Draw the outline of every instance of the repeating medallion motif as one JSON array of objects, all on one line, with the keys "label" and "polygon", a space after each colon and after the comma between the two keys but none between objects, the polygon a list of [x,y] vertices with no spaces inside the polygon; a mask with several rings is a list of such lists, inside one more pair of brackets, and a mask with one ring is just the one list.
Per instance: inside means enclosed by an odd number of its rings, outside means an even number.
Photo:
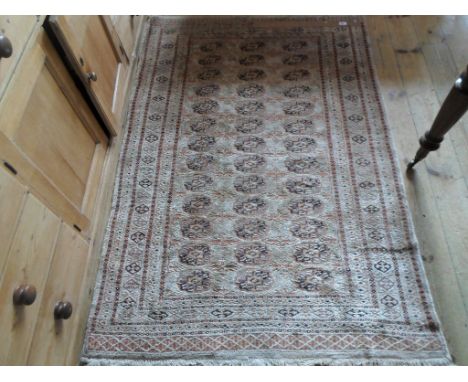
[{"label": "repeating medallion motif", "polygon": [[236,257],[238,262],[244,265],[258,265],[266,263],[268,261],[270,254],[267,246],[261,243],[255,242],[257,243],[252,243],[240,245],[236,251]]},{"label": "repeating medallion motif", "polygon": [[255,118],[248,118],[250,119],[245,119],[240,121],[236,126],[236,130],[239,132],[246,134],[254,134],[263,132],[264,124],[263,120]]},{"label": "repeating medallion motif", "polygon": [[237,213],[241,215],[256,215],[266,210],[267,206],[266,201],[262,198],[258,196],[254,196],[239,200],[234,203],[233,210]]},{"label": "repeating medallion motif", "polygon": [[188,244],[181,248],[179,252],[179,260],[183,263],[189,265],[193,265],[200,266],[205,264],[208,262],[211,252],[210,247],[205,244]]},{"label": "repeating medallion motif", "polygon": [[241,239],[249,239],[247,240],[263,238],[266,235],[268,227],[266,221],[259,219],[241,219],[236,221],[234,227],[235,234]]},{"label": "repeating medallion motif", "polygon": [[306,156],[304,157],[295,159],[289,158],[285,160],[285,166],[288,171],[301,174],[305,174],[319,167],[320,163],[318,159],[314,157],[310,156]]},{"label": "repeating medallion motif", "polygon": [[308,292],[321,293],[330,293],[332,289],[331,287],[333,283],[333,273],[329,270],[318,268],[310,268],[298,274],[296,282],[298,288]]},{"label": "repeating medallion motif", "polygon": [[330,249],[328,245],[318,240],[310,242],[306,242],[296,247],[294,253],[294,259],[298,262],[308,264],[308,263],[315,264],[322,264],[326,263],[329,259],[330,255]]},{"label": "repeating medallion motif", "polygon": [[265,190],[266,184],[264,178],[258,175],[249,175],[245,176],[239,176],[235,178],[234,183],[234,187],[236,191],[243,193],[261,193]]},{"label": "repeating medallion motif", "polygon": [[197,214],[206,213],[211,205],[211,200],[208,196],[202,195],[197,195],[195,196],[190,196],[186,198],[183,204],[183,209],[186,213],[193,214]]},{"label": "repeating medallion motif", "polygon": [[293,122],[290,122],[284,125],[284,129],[287,133],[294,134],[309,134],[313,131],[314,123],[312,120],[302,119],[301,120],[297,120]]},{"label": "repeating medallion motif", "polygon": [[204,119],[196,120],[197,121],[191,123],[190,126],[193,132],[197,132],[202,133],[206,132],[209,129],[215,127],[216,123],[216,120],[212,118],[202,118]]},{"label": "repeating medallion motif", "polygon": [[239,62],[241,65],[248,66],[255,65],[263,62],[264,60],[264,56],[257,54],[254,54],[246,56],[240,58]]},{"label": "repeating medallion motif", "polygon": [[297,194],[306,194],[315,193],[319,191],[321,183],[319,178],[313,177],[303,176],[301,177],[291,178],[287,180],[285,184],[287,189],[290,193]]},{"label": "repeating medallion motif", "polygon": [[241,156],[235,159],[234,164],[235,168],[239,171],[248,173],[251,172],[256,172],[261,170],[265,168],[267,162],[265,157],[258,155],[250,155],[246,156]]},{"label": "repeating medallion motif", "polygon": [[182,275],[178,281],[178,285],[181,291],[190,293],[203,292],[209,290],[211,281],[210,275],[207,271],[201,270],[196,270],[189,272]]},{"label": "repeating medallion motif", "polygon": [[255,292],[264,291],[270,288],[273,282],[271,273],[267,270],[259,269],[254,270],[249,270],[240,272],[236,280],[238,287],[241,291],[248,292]]},{"label": "repeating medallion motif", "polygon": [[202,70],[198,75],[198,79],[206,81],[207,80],[211,80],[218,79],[221,75],[221,71],[217,69],[213,68],[207,68],[209,69]]}]

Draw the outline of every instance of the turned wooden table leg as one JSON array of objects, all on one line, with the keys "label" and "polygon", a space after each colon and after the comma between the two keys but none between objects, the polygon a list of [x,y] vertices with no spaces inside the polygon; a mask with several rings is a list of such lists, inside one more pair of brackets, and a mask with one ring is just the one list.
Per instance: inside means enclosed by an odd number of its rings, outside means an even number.
[{"label": "turned wooden table leg", "polygon": [[420,138],[420,147],[413,161],[408,164],[408,170],[412,169],[416,163],[420,161],[426,157],[430,151],[437,150],[443,140],[444,136],[457,121],[461,118],[468,108],[468,65],[467,69],[459,76],[442,105],[429,131],[426,132],[424,136]]}]

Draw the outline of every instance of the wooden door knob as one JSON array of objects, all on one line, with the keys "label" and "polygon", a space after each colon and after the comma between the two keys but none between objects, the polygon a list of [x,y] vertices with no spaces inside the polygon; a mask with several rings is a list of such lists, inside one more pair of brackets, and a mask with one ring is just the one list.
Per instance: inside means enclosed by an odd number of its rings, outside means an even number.
[{"label": "wooden door knob", "polygon": [[65,320],[71,317],[73,310],[72,305],[70,302],[64,301],[61,301],[57,302],[54,308],[54,318],[58,320],[63,319]]},{"label": "wooden door knob", "polygon": [[12,55],[13,51],[13,48],[11,42],[4,34],[0,32],[0,59],[3,58],[8,58]]},{"label": "wooden door knob", "polygon": [[88,74],[87,72],[87,77],[89,81],[93,81],[96,82],[97,80],[97,74],[94,72],[89,72]]},{"label": "wooden door knob", "polygon": [[34,303],[37,294],[36,289],[33,285],[22,285],[15,289],[13,296],[13,302],[14,304],[19,306],[24,305],[30,305]]}]

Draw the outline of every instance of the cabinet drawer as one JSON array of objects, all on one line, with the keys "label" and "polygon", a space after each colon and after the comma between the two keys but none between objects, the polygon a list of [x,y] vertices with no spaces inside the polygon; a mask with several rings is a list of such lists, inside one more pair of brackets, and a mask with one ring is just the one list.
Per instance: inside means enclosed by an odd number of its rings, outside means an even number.
[{"label": "cabinet drawer", "polygon": [[38,34],[36,43],[27,51],[9,85],[8,90],[0,105],[0,158],[17,172],[17,178],[42,200],[51,210],[70,224],[85,232],[89,227],[98,185],[108,142],[107,138],[64,66],[60,58],[43,31]]},{"label": "cabinet drawer", "polygon": [[35,16],[10,16],[0,15],[0,35],[3,35],[9,39],[13,49],[10,57],[0,59],[0,98],[2,96],[7,83],[12,74],[17,63],[22,54],[27,43],[35,27],[42,18]]},{"label": "cabinet drawer", "polygon": [[125,85],[127,75],[123,75],[126,71],[127,62],[121,51],[110,21],[109,16],[54,16],[49,19],[50,24],[76,71],[79,75],[111,133],[115,136],[120,130],[122,109],[116,106],[120,97],[122,97],[121,90]]},{"label": "cabinet drawer", "polygon": [[[63,365],[67,363],[71,346],[76,335],[78,324],[77,320],[79,317],[77,313],[82,283],[88,260],[89,244],[74,230],[66,225],[62,224],[44,292],[33,339],[29,353],[28,364],[33,365]],[[72,308],[72,315],[67,319],[55,319],[54,310],[57,303],[70,303]]]},{"label": "cabinet drawer", "polygon": [[[43,291],[52,257],[60,226],[60,220],[32,195],[28,194],[12,243],[8,251],[8,259],[0,285],[0,345],[0,364],[13,365],[26,364],[28,353],[43,295]],[[36,290],[36,297],[34,302],[29,306],[13,304],[13,295],[16,289],[23,285],[33,286]]]}]

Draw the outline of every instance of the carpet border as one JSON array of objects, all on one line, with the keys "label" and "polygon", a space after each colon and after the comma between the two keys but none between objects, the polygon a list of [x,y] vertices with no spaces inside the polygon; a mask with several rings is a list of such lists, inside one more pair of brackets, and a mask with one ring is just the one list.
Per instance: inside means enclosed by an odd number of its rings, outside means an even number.
[{"label": "carpet border", "polygon": [[382,109],[383,118],[384,124],[383,128],[388,132],[389,143],[395,162],[399,182],[402,188],[402,192],[405,197],[403,201],[407,214],[412,241],[416,244],[415,249],[415,255],[421,274],[421,280],[426,292],[426,297],[435,319],[440,328],[440,333],[439,337],[444,344],[447,351],[446,357],[453,363],[452,356],[443,330],[442,323],[438,314],[426,270],[423,260],[421,247],[417,236],[411,209],[408,202],[407,192],[403,176],[404,173],[401,167],[395,139],[389,122],[387,108],[383,100],[380,80],[377,74],[377,70],[372,53],[373,44],[368,31],[369,29],[366,17],[360,16],[365,34],[365,38],[366,48],[369,53],[369,64],[372,71],[372,76],[376,86],[376,96]]}]

